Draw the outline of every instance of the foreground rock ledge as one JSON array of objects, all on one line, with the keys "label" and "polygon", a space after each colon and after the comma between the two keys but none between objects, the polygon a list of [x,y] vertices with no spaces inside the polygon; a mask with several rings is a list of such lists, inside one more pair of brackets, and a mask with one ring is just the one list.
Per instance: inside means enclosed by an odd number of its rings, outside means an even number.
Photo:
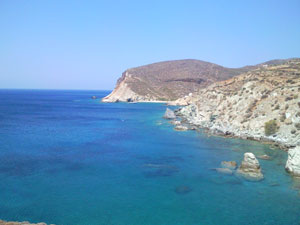
[{"label": "foreground rock ledge", "polygon": [[258,161],[253,153],[252,153],[249,152],[244,154],[244,158],[240,166],[237,171],[238,174],[242,176],[246,179],[252,181],[259,181],[263,179],[264,177],[261,171],[260,165]]},{"label": "foreground rock ledge", "polygon": [[289,149],[288,154],[288,159],[285,167],[287,171],[288,172],[295,176],[300,177],[300,146],[298,146],[292,149]]},{"label": "foreground rock ledge", "polygon": [[[27,221],[19,222],[8,221],[0,220],[0,225],[48,225],[45,223],[31,223]],[[49,225],[53,225],[55,224],[51,224]]]}]

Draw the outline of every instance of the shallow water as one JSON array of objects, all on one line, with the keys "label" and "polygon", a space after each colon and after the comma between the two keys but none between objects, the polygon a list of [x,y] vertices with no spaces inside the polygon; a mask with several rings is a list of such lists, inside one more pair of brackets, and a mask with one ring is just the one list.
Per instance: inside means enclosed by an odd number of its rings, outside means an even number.
[{"label": "shallow water", "polygon": [[[59,225],[159,225],[194,224],[217,225],[278,224],[287,225],[300,224],[300,195],[295,183],[284,170],[287,153],[256,142],[218,137],[209,137],[205,134],[193,131],[182,132],[174,131],[173,126],[161,118],[166,107],[162,104],[127,104],[123,103],[111,104],[104,104],[90,98],[92,94],[101,97],[108,93],[101,91],[52,91],[30,90],[0,90],[0,219],[52,223]],[[233,176],[217,174],[212,168],[220,167],[220,162],[224,160],[235,160],[239,162],[247,151],[258,154],[269,154],[272,160],[259,160],[266,178],[260,182],[248,182]]]}]

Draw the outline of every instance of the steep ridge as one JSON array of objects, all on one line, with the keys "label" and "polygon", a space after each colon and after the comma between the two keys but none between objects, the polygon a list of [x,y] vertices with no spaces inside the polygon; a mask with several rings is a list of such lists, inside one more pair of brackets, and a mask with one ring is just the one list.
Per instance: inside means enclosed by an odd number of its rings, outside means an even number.
[{"label": "steep ridge", "polygon": [[111,94],[102,99],[103,102],[116,102],[120,101],[127,102],[144,102],[166,101],[175,100],[191,93],[199,91],[200,89],[209,85],[217,81],[225,80],[242,73],[257,68],[257,66],[249,66],[237,69],[227,68],[211,63],[198,60],[186,59],[188,60],[178,60],[161,62],[134,68],[126,70],[118,81],[116,87]]},{"label": "steep ridge", "polygon": [[289,147],[300,146],[300,59],[291,59],[283,61],[278,60],[269,62],[254,70],[242,74],[225,81],[217,82],[209,86],[190,96],[187,96],[174,102],[174,104],[184,104],[189,106],[181,108],[177,113],[187,122],[200,127],[206,128],[215,133],[226,135],[259,140],[267,140],[276,142],[282,146]]}]

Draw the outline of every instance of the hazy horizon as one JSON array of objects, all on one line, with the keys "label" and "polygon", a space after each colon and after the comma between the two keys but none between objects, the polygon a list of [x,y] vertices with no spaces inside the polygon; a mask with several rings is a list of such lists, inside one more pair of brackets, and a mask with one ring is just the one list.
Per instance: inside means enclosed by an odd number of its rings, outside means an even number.
[{"label": "hazy horizon", "polygon": [[145,2],[135,1],[126,2],[122,1],[107,2],[101,1],[7,1],[0,1],[0,27],[2,31],[0,38],[0,89],[44,89],[67,90],[112,90],[124,70],[130,68],[162,61],[185,59],[196,59],[206,61],[233,68],[256,64],[275,59],[282,59],[300,57],[300,13],[300,2],[292,0],[288,1],[253,1],[249,2],[231,1],[206,2],[202,1],[166,1],[162,2],[158,1]]}]

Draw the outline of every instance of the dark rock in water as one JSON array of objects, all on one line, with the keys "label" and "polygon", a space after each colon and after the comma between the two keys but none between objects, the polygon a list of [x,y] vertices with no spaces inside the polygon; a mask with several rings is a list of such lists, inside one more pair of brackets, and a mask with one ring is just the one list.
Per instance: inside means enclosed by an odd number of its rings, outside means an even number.
[{"label": "dark rock in water", "polygon": [[271,183],[269,186],[273,187],[280,186],[280,184],[276,183]]},{"label": "dark rock in water", "polygon": [[186,194],[192,191],[192,189],[188,186],[179,186],[175,188],[175,192],[178,194]]},{"label": "dark rock in water", "polygon": [[97,99],[97,96],[93,96],[90,98],[94,99]]},{"label": "dark rock in water", "polygon": [[175,111],[170,110],[172,109],[167,108],[163,117],[166,119],[175,119],[176,117],[175,113],[173,112]]}]

